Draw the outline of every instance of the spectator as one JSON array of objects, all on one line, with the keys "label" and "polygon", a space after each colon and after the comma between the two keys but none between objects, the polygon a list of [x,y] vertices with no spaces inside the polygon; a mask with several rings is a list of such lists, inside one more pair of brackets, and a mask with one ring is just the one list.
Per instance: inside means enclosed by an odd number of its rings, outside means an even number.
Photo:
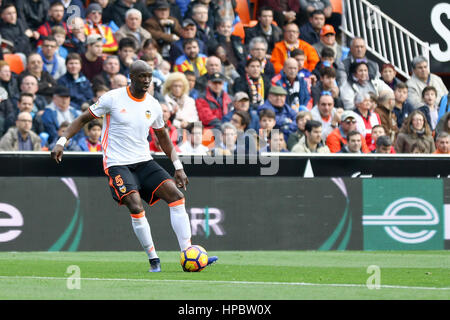
[{"label": "spectator", "polygon": [[199,94],[199,91],[195,88],[197,79],[194,72],[189,70],[185,71],[187,72],[184,72],[189,84],[189,96],[193,98],[194,100],[198,98]]},{"label": "spectator", "polygon": [[425,116],[428,124],[429,124],[431,130],[434,131],[436,127],[438,120],[438,112],[437,99],[436,101],[437,95],[437,91],[435,87],[431,86],[426,86],[422,92],[422,100],[424,105],[418,108]]},{"label": "spectator", "polygon": [[256,58],[250,58],[246,63],[245,72],[245,76],[240,77],[236,79],[233,85],[233,91],[237,92],[241,91],[246,93],[249,97],[250,101],[250,108],[255,111],[259,106],[263,105],[266,98],[267,98],[268,92],[271,86],[270,79],[262,75],[262,71],[261,61]]},{"label": "spectator", "polygon": [[264,0],[258,3],[260,4],[258,5],[268,7],[272,9],[274,14],[274,19],[279,27],[284,26],[289,23],[295,23],[300,9],[299,2],[294,0],[282,0],[278,1],[270,0]]},{"label": "spectator", "polygon": [[442,132],[437,136],[436,143],[436,150],[432,153],[437,154],[446,154],[446,155],[450,154],[450,134],[446,132]]},{"label": "spectator", "polygon": [[183,72],[187,70],[193,71],[197,77],[199,77],[207,73],[206,64],[207,57],[203,54],[199,53],[199,47],[197,39],[188,39],[184,41],[183,46],[184,54],[176,59],[173,69],[174,71]]},{"label": "spectator", "polygon": [[332,25],[327,24],[322,27],[320,31],[320,41],[315,43],[313,46],[319,54],[319,57],[321,57],[321,53],[324,48],[329,48],[333,50],[334,54],[334,61],[338,63],[342,63],[342,46],[337,43],[336,38],[336,31]]},{"label": "spectator", "polygon": [[32,125],[32,130],[38,134],[45,130],[44,129],[41,116],[42,116],[43,110],[39,112],[34,103],[35,96],[30,93],[24,92],[20,94],[19,99],[17,103],[17,110],[14,116],[16,121],[19,113],[23,112],[27,112],[31,115],[33,120]]},{"label": "spectator", "polygon": [[66,63],[67,72],[63,76],[58,79],[57,84],[69,89],[70,93],[70,98],[71,104],[75,109],[81,110],[82,103],[87,103],[93,97],[93,93],[91,83],[81,72],[82,65],[82,61],[80,55],[76,53],[72,53],[67,56]]},{"label": "spectator", "polygon": [[142,26],[142,12],[135,8],[131,8],[126,11],[125,16],[125,22],[114,35],[118,43],[122,38],[132,38],[135,42],[135,48],[141,49],[141,44],[147,39],[151,38],[151,34],[146,30]]},{"label": "spectator", "polygon": [[0,143],[0,151],[41,151],[41,140],[37,134],[31,130],[32,126],[32,115],[28,112],[21,112],[18,116],[16,122],[16,126],[9,128],[5,135],[1,138]]},{"label": "spectator", "polygon": [[221,138],[216,140],[214,148],[208,151],[208,155],[214,156],[219,155],[227,155],[225,156],[233,155],[236,149],[237,135],[237,130],[233,124],[228,122],[221,125],[220,129],[221,133]]},{"label": "spectator", "polygon": [[54,36],[50,35],[42,39],[43,41],[41,46],[38,50],[39,54],[40,54],[43,61],[43,70],[47,72],[51,75],[53,79],[58,80],[62,75],[66,73],[65,59],[57,54],[58,46],[57,42]]},{"label": "spectator", "polygon": [[192,154],[203,155],[207,155],[208,148],[202,144],[203,134],[203,127],[201,122],[192,122],[187,125],[186,129],[188,132],[188,136],[187,141],[183,142],[179,147],[181,153]]},{"label": "spectator", "polygon": [[259,113],[264,109],[269,109],[275,112],[276,118],[276,123],[275,128],[279,129],[285,136],[285,140],[287,140],[290,134],[298,129],[295,120],[297,112],[289,106],[286,102],[287,91],[279,86],[272,86],[269,90],[268,94],[268,98],[264,104],[257,108]]},{"label": "spectator", "polygon": [[[160,102],[163,114],[163,119],[165,124],[165,128],[174,146],[176,152],[180,152],[180,149],[178,147],[178,140],[179,138],[177,128],[174,127],[171,122],[170,119],[171,114],[169,108],[165,102]],[[151,126],[150,131],[150,150],[156,152],[163,152],[153,128]]]},{"label": "spectator", "polygon": [[78,141],[78,145],[82,151],[89,152],[101,152],[102,148],[101,139],[100,139],[102,132],[102,123],[96,119],[92,119],[87,125],[87,136],[82,138]]},{"label": "spectator", "polygon": [[85,33],[84,20],[80,17],[75,17],[71,20],[71,24],[69,27],[70,32],[63,46],[70,52],[75,52],[81,55],[86,52],[86,46],[87,36]]},{"label": "spectator", "polygon": [[268,139],[269,139],[269,146],[267,152],[280,153],[285,152],[289,152],[286,145],[285,139],[285,135],[280,131],[276,129],[270,131]]},{"label": "spectator", "polygon": [[226,53],[226,51],[223,45],[218,45],[213,53],[216,56],[221,60],[222,66],[222,72],[227,79],[229,79],[228,83],[232,86],[230,88],[228,85],[226,89],[227,93],[232,94],[231,89],[233,85],[235,80],[240,77],[240,75],[237,71],[234,65],[230,62]]},{"label": "spectator", "polygon": [[450,112],[448,112],[444,114],[439,121],[436,127],[435,134],[435,136],[438,136],[440,132],[446,132],[450,134]]},{"label": "spectator", "polygon": [[103,68],[102,48],[103,44],[102,37],[99,35],[94,34],[87,37],[86,44],[86,52],[81,55],[82,61],[82,72],[91,82],[94,77],[102,72]]},{"label": "spectator", "polygon": [[[310,14],[316,10],[321,10],[324,12],[325,16],[328,20],[332,15],[332,6],[330,0],[299,0],[300,6],[300,11],[302,14],[303,19],[307,16],[306,15]],[[304,21],[305,20],[300,19],[300,23],[301,25]]]},{"label": "spectator", "polygon": [[289,135],[287,142],[287,147],[289,151],[292,151],[292,147],[299,142],[299,141],[304,135],[306,122],[312,120],[312,116],[310,112],[308,111],[301,111],[297,113],[296,118],[297,130]]},{"label": "spectator", "polygon": [[2,87],[7,91],[9,99],[10,98],[17,98],[19,95],[19,89],[18,78],[16,74],[11,72],[10,66],[9,65],[6,61],[2,60],[0,60],[0,87]]},{"label": "spectator", "polygon": [[111,55],[106,57],[106,58],[103,62],[103,68],[102,72],[97,75],[93,78],[92,83],[93,86],[104,85],[109,88],[111,87],[111,78],[120,72],[120,64],[119,57],[115,55]]},{"label": "spectator", "polygon": [[276,43],[282,40],[283,34],[282,29],[274,24],[273,25],[274,11],[272,8],[266,7],[259,7],[258,22],[254,27],[245,28],[245,44],[249,47],[250,55],[254,56],[251,51],[252,47],[251,42],[256,38],[262,37],[265,41],[265,52],[270,56],[274,47]]},{"label": "spectator", "polygon": [[[70,123],[82,113],[70,105],[70,93],[69,89],[58,85],[54,91],[53,97],[53,101],[47,106],[43,114],[42,119],[44,126],[45,130],[49,135],[48,141],[52,141],[58,137],[58,130],[60,126],[63,121],[67,121]],[[75,141],[79,139],[80,135],[75,136]]]},{"label": "spectator", "polygon": [[344,105],[342,101],[339,96],[339,88],[336,83],[336,70],[331,67],[325,67],[320,70],[320,79],[311,89],[311,95],[313,100],[313,104],[315,107],[318,103],[320,97],[324,92],[331,93],[332,97],[333,97],[334,103],[335,108],[339,108],[343,109]]},{"label": "spectator", "polygon": [[[330,152],[335,153],[340,152],[345,145],[347,145],[348,134],[353,131],[356,131],[357,118],[358,116],[354,111],[347,110],[342,113],[341,120],[339,126],[330,133],[326,139],[326,143],[329,148]],[[367,145],[365,140],[359,132],[361,139],[361,149],[363,153],[369,153],[370,151]]]},{"label": "spectator", "polygon": [[414,109],[414,107],[407,101],[408,93],[408,87],[404,82],[399,82],[395,87],[394,91],[395,101],[395,105],[393,111],[396,117],[397,121],[397,127],[401,129],[403,122]]},{"label": "spectator", "polygon": [[185,75],[179,72],[174,72],[169,75],[164,84],[162,89],[162,93],[171,113],[172,123],[176,128],[186,129],[190,123],[198,122],[199,119],[194,99],[189,96],[189,84]]},{"label": "spectator", "polygon": [[157,0],[154,6],[154,17],[148,18],[144,23],[144,28],[151,33],[152,37],[157,41],[160,53],[164,59],[169,59],[170,55],[169,53],[172,43],[178,40],[181,33],[181,28],[180,24],[176,18],[170,16],[170,5],[167,1],[163,0]]},{"label": "spectator", "polygon": [[[58,130],[57,131],[57,135],[53,140],[53,141],[49,139],[48,141],[50,141],[48,149],[52,150],[56,144],[59,138],[63,136],[68,127],[69,127],[70,123],[69,121],[63,121],[59,126]],[[64,147],[64,151],[81,151],[81,150],[77,142],[76,137],[73,137],[73,138],[69,140],[67,144]]]},{"label": "spectator", "polygon": [[340,95],[344,105],[345,110],[354,109],[354,102],[356,94],[367,94],[372,91],[377,97],[381,91],[385,90],[389,91],[390,90],[389,86],[379,79],[371,79],[369,76],[369,65],[364,61],[357,61],[351,64],[349,76],[345,82],[340,86]]},{"label": "spectator", "polygon": [[114,33],[110,26],[108,26],[102,23],[102,8],[99,4],[95,3],[91,3],[86,10],[86,22],[85,26],[87,35],[97,34],[102,37],[103,45],[102,49],[104,53],[115,53],[118,48],[118,44],[114,36]]},{"label": "spectator", "polygon": [[395,153],[395,151],[392,145],[392,141],[389,136],[383,135],[382,135],[378,137],[376,141],[376,149],[372,152],[375,153],[386,154]]},{"label": "spectator", "polygon": [[[22,78],[22,82],[20,84],[20,90],[21,94],[24,93],[29,93],[33,95],[34,99],[34,104],[33,111],[42,113],[45,108],[47,104],[46,98],[43,96],[37,93],[39,89],[38,82],[35,76],[34,76],[30,74]],[[13,100],[16,102],[17,98]]]},{"label": "spectator", "polygon": [[389,91],[382,91],[379,96],[377,106],[374,112],[379,115],[381,123],[385,131],[385,135],[389,136],[392,141],[394,141],[399,130],[397,126],[397,119],[393,111],[395,104],[395,97],[393,92]]},{"label": "spectator", "polygon": [[268,146],[268,137],[273,128],[275,127],[276,123],[276,116],[274,111],[270,109],[264,109],[259,112],[259,128],[260,126],[258,137],[258,150],[262,151],[267,150]]},{"label": "spectator", "polygon": [[[49,6],[47,19],[37,30],[41,38],[41,39],[50,35],[51,35],[51,28],[55,26],[60,26],[64,28],[67,34],[69,34],[69,30],[67,25],[64,19],[64,6],[61,2],[57,1],[53,1]],[[37,43],[41,45],[41,40]]]},{"label": "spectator", "polygon": [[300,39],[305,41],[312,45],[316,44],[316,43],[320,42],[320,33],[325,24],[325,13],[321,10],[313,10],[309,15],[309,21],[304,24],[300,27]]},{"label": "spectator", "polygon": [[64,28],[60,26],[55,26],[51,28],[51,34],[56,40],[57,44],[57,48],[56,52],[61,58],[66,59],[66,58],[68,54],[68,50],[64,45],[66,41],[66,32]]},{"label": "spectator", "polygon": [[[63,4],[64,8],[64,12],[63,21],[68,21],[68,19],[72,16],[76,14],[83,18],[85,18],[85,11],[84,2],[86,1],[78,0],[60,0],[58,1],[52,0],[50,1],[56,2],[60,2]],[[77,7],[76,9],[73,7]]]},{"label": "spectator", "polygon": [[412,64],[412,76],[406,83],[408,87],[408,100],[413,106],[416,109],[422,106],[422,95],[423,89],[427,86],[431,86],[435,87],[437,94],[436,99],[439,103],[442,97],[448,94],[448,90],[440,77],[430,72],[428,67],[428,63],[426,58],[422,56],[418,56],[413,59]]},{"label": "spectator", "polygon": [[111,77],[111,90],[114,89],[125,87],[128,85],[128,81],[127,77],[122,74],[119,73]]},{"label": "spectator", "polygon": [[394,66],[391,64],[383,64],[381,71],[381,77],[384,82],[393,90],[394,90],[396,86],[400,81],[397,77],[396,78],[397,73]]},{"label": "spectator", "polygon": [[386,132],[383,126],[381,124],[379,125],[374,125],[372,129],[371,141],[370,142],[368,145],[369,150],[373,153],[375,152],[376,148],[376,142],[378,138],[378,137],[387,135],[386,134]]},{"label": "spectator", "polygon": [[37,39],[39,35],[28,28],[26,22],[21,19],[17,17],[17,11],[15,6],[12,3],[6,4],[1,8],[0,7],[1,12],[0,33],[2,40],[8,40],[12,45],[10,53],[20,53],[24,55],[28,55],[32,50],[30,42],[30,38]]},{"label": "spectator", "polygon": [[367,94],[357,94],[355,97],[355,110],[354,110],[357,115],[356,119],[357,121],[357,129],[362,135],[365,139],[368,146],[371,142],[371,131],[373,126],[381,124],[381,120],[379,114],[370,111],[370,96]]},{"label": "spectator", "polygon": [[8,99],[8,94],[4,88],[0,87],[0,137],[13,124],[13,120],[15,115],[14,110],[14,106],[11,100],[12,99]]},{"label": "spectator", "polygon": [[342,62],[335,61],[335,54],[332,48],[324,47],[321,52],[321,57],[315,68],[312,73],[316,78],[320,78],[320,72],[323,68],[330,67],[335,69],[336,77],[336,81],[338,85],[342,85],[346,80],[348,76],[343,66]]},{"label": "spectator", "polygon": [[329,153],[330,151],[328,147],[324,143],[322,140],[322,124],[318,121],[312,120],[308,120],[305,125],[305,135],[301,138],[297,144],[293,146],[291,152],[296,153]]},{"label": "spectator", "polygon": [[231,105],[231,99],[227,93],[223,89],[225,78],[222,73],[215,73],[208,79],[206,91],[200,95],[196,101],[196,105],[199,118],[205,128],[214,128],[219,129],[221,125],[221,121],[224,115],[225,115],[229,112]]},{"label": "spectator", "polygon": [[311,113],[313,119],[322,123],[322,137],[323,141],[326,141],[328,135],[334,130],[338,127],[343,112],[343,108],[335,108],[334,104],[334,100],[332,96],[329,92],[323,92],[319,99],[318,104],[312,108]]},{"label": "spectator", "polygon": [[48,72],[43,69],[43,61],[41,55],[38,53],[32,53],[28,56],[27,63],[27,68],[19,76],[19,83],[26,75],[33,75],[38,81],[38,85],[39,89],[38,89],[37,93],[45,97],[48,103],[50,101],[53,93],[53,89],[56,85],[56,81]]},{"label": "spectator", "polygon": [[196,39],[198,44],[199,49],[199,53],[206,54],[207,52],[206,46],[204,42],[196,37],[197,29],[195,22],[191,19],[186,19],[182,21],[181,38],[173,43],[170,48],[168,61],[172,64],[174,64],[178,57],[184,54],[184,50],[183,45],[186,40],[191,39]]},{"label": "spectator", "polygon": [[286,102],[291,108],[297,112],[300,111],[307,111],[306,107],[310,99],[310,94],[309,94],[306,81],[299,74],[299,66],[297,61],[293,58],[287,58],[284,63],[283,70],[281,70],[279,74],[272,78],[272,85],[282,87],[286,90],[288,94],[286,98]]},{"label": "spectator", "polygon": [[192,8],[192,13],[190,14],[186,13],[185,18],[191,18],[196,24],[197,28],[197,32],[196,37],[202,41],[206,44],[210,42],[209,41],[214,39],[214,29],[215,27],[214,22],[214,18],[211,20],[209,16],[215,13],[209,10],[209,4],[203,4],[197,1],[194,1],[189,4]]},{"label": "spectator", "polygon": [[338,152],[341,153],[364,153],[362,150],[362,139],[361,134],[357,131],[351,131],[347,134],[348,142],[348,143],[342,147],[342,149]]},{"label": "spectator", "polygon": [[137,59],[137,54],[136,56],[137,49],[135,46],[135,42],[130,38],[122,38],[119,42],[119,48],[118,53],[120,65],[120,68],[119,73],[127,77],[129,77],[129,68],[132,63]]},{"label": "spectator", "polygon": [[411,153],[414,154],[425,154],[426,152],[427,147],[425,145],[422,141],[418,140],[411,146]]},{"label": "spectator", "polygon": [[[206,73],[201,76],[196,78],[195,88],[199,93],[203,93],[206,89],[208,80],[213,74],[217,73],[221,73],[223,68],[221,61],[218,57],[214,56],[208,56],[205,63]],[[225,77],[224,84],[224,89],[227,93],[228,91],[229,81],[230,80]]]},{"label": "spectator", "polygon": [[247,130],[251,121],[248,112],[238,110],[234,112],[234,113],[230,121],[237,129],[237,135],[236,148],[234,154],[241,156],[251,154],[257,154],[256,143],[255,139],[256,133],[254,130]]},{"label": "spectator", "polygon": [[311,45],[304,41],[299,38],[299,30],[298,26],[294,23],[287,23],[284,27],[283,41],[276,43],[274,48],[272,52],[271,62],[273,63],[276,74],[280,72],[284,65],[284,61],[289,57],[292,50],[298,48],[304,51],[306,58],[304,65],[304,67],[310,71],[314,69],[316,65],[319,61],[319,57],[315,49]]},{"label": "spectator", "polygon": [[[265,41],[263,37],[256,37],[251,39],[248,45],[249,51],[249,55],[247,56],[247,60],[251,58],[256,58],[261,61],[262,68],[262,72],[269,80],[275,75],[275,71],[272,63],[269,59],[268,48],[267,42]],[[238,73],[242,75],[245,71],[246,61],[245,62],[241,62],[237,69]]]},{"label": "spectator", "polygon": [[111,3],[104,9],[104,19],[103,19],[106,23],[113,22],[119,28],[126,24],[126,13],[131,9],[137,9],[141,14],[144,21],[151,17],[150,13],[147,9],[145,5],[145,1],[129,0],[117,0],[115,1],[108,1]]},{"label": "spectator", "polygon": [[366,44],[364,39],[359,37],[355,37],[351,42],[350,47],[350,52],[348,56],[343,61],[344,67],[347,74],[352,74],[351,65],[356,62],[361,61],[365,62],[368,68],[368,75],[370,79],[377,79],[380,77],[379,68],[378,64],[371,60],[366,57],[366,50],[367,52]]},{"label": "spectator", "polygon": [[241,111],[248,114],[249,118],[250,118],[248,128],[257,131],[259,130],[259,119],[258,114],[256,110],[250,110],[250,104],[249,97],[247,93],[242,91],[238,91],[234,96],[232,100],[233,100],[233,109],[223,117],[222,122],[230,122],[232,118],[236,111]]},{"label": "spectator", "polygon": [[31,30],[37,30],[41,25],[45,23],[50,5],[50,1],[48,0],[33,1],[27,0],[16,0],[16,6],[18,13],[18,15],[22,20],[27,22],[27,24]]},{"label": "spectator", "polygon": [[425,147],[425,153],[433,153],[435,150],[435,146],[431,130],[426,120],[425,116],[422,112],[418,110],[414,110],[405,120],[401,129],[397,137],[394,148],[397,153],[410,153],[414,150],[412,149],[413,144],[419,141],[423,143]]}]

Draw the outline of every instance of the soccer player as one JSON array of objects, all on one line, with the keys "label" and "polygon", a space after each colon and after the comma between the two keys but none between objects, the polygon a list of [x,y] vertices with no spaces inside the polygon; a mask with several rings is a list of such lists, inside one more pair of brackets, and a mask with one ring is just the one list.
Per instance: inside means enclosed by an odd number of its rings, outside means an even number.
[{"label": "soccer player", "polygon": [[[122,205],[126,205],[129,210],[134,231],[137,237],[148,256],[150,264],[150,272],[161,272],[160,261],[157,255],[152,239],[150,226],[145,216],[142,200],[151,205],[162,199],[169,204],[171,224],[179,243],[180,249],[184,250],[191,245],[191,233],[189,217],[185,209],[185,201],[184,194],[176,187],[185,189],[189,182],[172,143],[164,127],[162,109],[157,100],[146,93],[151,83],[153,70],[146,62],[139,60],[132,63],[130,67],[130,76],[131,82],[129,86],[112,90],[102,96],[82,114],[76,118],[58,141],[51,153],[51,157],[59,164],[62,159],[64,146],[85,124],[94,119],[104,116],[102,135],[102,146],[104,171],[109,178],[109,184],[114,200]],[[173,162],[175,169],[174,179],[152,159],[147,139],[150,127],[153,128],[163,151]],[[216,255],[208,258],[208,266],[217,260]]]}]

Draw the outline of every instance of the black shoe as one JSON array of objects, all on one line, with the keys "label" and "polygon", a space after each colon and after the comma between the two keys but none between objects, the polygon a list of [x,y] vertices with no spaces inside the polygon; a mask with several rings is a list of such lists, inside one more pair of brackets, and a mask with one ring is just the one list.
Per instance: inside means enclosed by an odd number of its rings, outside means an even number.
[{"label": "black shoe", "polygon": [[150,265],[149,273],[150,272],[161,272],[160,258],[153,258],[153,259],[149,259]]}]

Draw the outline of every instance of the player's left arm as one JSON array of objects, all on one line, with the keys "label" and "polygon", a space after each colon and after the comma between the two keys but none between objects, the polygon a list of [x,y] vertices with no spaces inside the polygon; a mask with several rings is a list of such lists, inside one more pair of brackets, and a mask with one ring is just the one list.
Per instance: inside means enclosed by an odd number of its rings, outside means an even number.
[{"label": "player's left arm", "polygon": [[160,129],[153,129],[156,135],[159,142],[161,148],[164,152],[171,160],[174,164],[175,170],[174,176],[177,187],[186,189],[187,184],[188,185],[189,181],[185,173],[180,160],[179,159],[176,151],[165,128],[164,127]]}]

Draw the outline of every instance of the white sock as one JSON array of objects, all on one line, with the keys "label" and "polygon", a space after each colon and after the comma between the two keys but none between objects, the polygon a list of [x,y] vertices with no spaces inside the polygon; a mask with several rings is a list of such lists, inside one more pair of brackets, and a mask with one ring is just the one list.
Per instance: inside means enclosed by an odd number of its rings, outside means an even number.
[{"label": "white sock", "polygon": [[131,214],[131,217],[133,229],[140,243],[148,256],[149,259],[157,258],[158,257],[154,246],[153,241],[151,234],[150,226],[146,217],[145,216],[145,211],[140,212],[142,213],[136,214]]},{"label": "white sock", "polygon": [[169,204],[171,224],[174,231],[177,237],[181,251],[185,249],[191,245],[191,228],[189,218],[187,213],[185,209],[184,198],[183,199],[173,202]]}]

